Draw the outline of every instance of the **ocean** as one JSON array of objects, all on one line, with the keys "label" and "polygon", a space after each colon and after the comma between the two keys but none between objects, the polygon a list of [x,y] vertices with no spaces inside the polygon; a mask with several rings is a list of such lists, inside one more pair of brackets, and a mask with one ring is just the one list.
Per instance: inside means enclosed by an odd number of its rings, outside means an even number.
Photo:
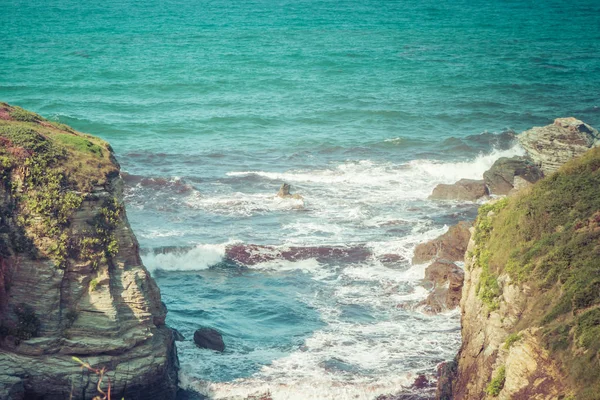
[{"label": "ocean", "polygon": [[[109,140],[122,167],[128,216],[142,248],[144,264],[152,271],[169,311],[167,322],[187,338],[178,344],[182,386],[216,399],[237,398],[268,392],[276,399],[373,399],[381,394],[398,392],[421,374],[434,375],[438,363],[453,358],[460,345],[459,310],[428,316],[416,306],[428,293],[421,283],[426,265],[411,265],[413,247],[442,233],[457,221],[474,219],[478,203],[428,201],[433,186],[466,178],[479,179],[498,157],[522,154],[513,133],[552,122],[555,117],[574,116],[596,127],[600,126],[600,2],[584,1],[319,0],[178,0],[120,1],[60,0],[44,2],[0,0],[0,99]],[[223,354],[196,348],[191,339],[195,330],[202,325],[221,330],[227,348]],[[280,199],[274,195],[285,181],[304,199]]]}]

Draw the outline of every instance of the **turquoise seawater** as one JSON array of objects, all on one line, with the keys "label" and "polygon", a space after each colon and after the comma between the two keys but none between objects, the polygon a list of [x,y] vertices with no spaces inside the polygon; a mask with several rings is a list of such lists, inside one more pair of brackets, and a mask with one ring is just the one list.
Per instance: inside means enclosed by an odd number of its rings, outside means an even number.
[{"label": "turquoise seawater", "polygon": [[[268,391],[277,399],[370,399],[408,386],[418,373],[432,374],[439,362],[453,357],[460,345],[459,318],[456,310],[431,317],[417,307],[428,291],[419,284],[425,267],[409,263],[415,244],[444,232],[448,225],[474,217],[475,203],[439,204],[426,199],[435,184],[479,177],[499,156],[521,154],[510,133],[549,123],[556,117],[573,116],[600,127],[600,4],[597,0],[549,1],[265,0],[247,1],[205,0],[117,1],[61,0],[42,2],[0,0],[0,100],[18,105],[110,141],[124,171],[128,216],[170,311],[168,321],[188,338],[178,344],[183,384],[218,400]],[[197,349],[190,340],[195,329],[203,324],[222,330],[227,348],[223,355]],[[288,182],[305,200],[282,200],[274,196],[282,182]]]}]

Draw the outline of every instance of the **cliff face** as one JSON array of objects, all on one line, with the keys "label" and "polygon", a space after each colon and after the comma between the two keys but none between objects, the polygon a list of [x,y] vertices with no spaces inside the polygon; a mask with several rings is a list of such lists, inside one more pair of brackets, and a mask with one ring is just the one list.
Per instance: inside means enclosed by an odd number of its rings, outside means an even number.
[{"label": "cliff face", "polygon": [[595,148],[563,166],[558,171],[514,196],[481,207],[466,255],[465,278],[461,301],[463,342],[457,360],[456,376],[452,385],[453,396],[438,390],[438,398],[471,399],[600,399],[600,254],[600,148]]},{"label": "cliff face", "polygon": [[88,399],[96,395],[96,376],[81,368],[71,357],[75,356],[96,367],[107,367],[103,387],[105,391],[110,377],[113,398],[142,399],[173,399],[177,388],[177,359],[171,330],[165,325],[166,310],[160,299],[159,289],[141,262],[137,241],[128,223],[122,199],[122,182],[110,146],[99,139],[76,132],[66,126],[48,121],[32,113],[0,102],[0,399],[38,398],[43,399]]}]

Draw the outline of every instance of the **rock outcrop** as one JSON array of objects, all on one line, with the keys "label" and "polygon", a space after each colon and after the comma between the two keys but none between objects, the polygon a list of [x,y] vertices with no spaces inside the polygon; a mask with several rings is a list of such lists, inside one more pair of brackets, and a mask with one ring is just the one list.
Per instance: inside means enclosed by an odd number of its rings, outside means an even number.
[{"label": "rock outcrop", "polygon": [[73,355],[96,368],[106,367],[103,387],[106,391],[109,377],[113,398],[142,399],[174,399],[177,388],[177,357],[171,329],[165,325],[166,310],[158,288],[141,261],[137,241],[128,223],[123,203],[123,183],[119,175],[119,167],[108,144],[94,137],[76,132],[67,126],[49,121],[33,113],[2,103],[0,109],[0,399],[90,399],[96,395],[97,377],[72,360]]},{"label": "rock outcrop", "polygon": [[600,144],[600,135],[597,130],[577,119],[570,117],[556,119],[553,124],[542,127],[535,127],[517,136],[519,143],[527,152],[532,159],[541,169],[547,175],[553,173],[563,164],[572,159],[583,154],[591,148]]},{"label": "rock outcrop", "polygon": [[597,372],[600,359],[600,262],[600,152],[600,148],[595,148],[563,166],[559,171],[535,184],[528,191],[482,206],[470,240],[465,261],[465,277],[461,303],[462,345],[457,358],[457,369],[448,368],[447,377],[441,376],[437,399],[600,399],[600,376]]},{"label": "rock outcrop", "polygon": [[291,199],[302,200],[303,198],[301,195],[297,194],[291,194],[290,191],[291,187],[288,183],[283,183],[278,193],[277,192],[277,197],[283,198],[286,199],[290,198]]},{"label": "rock outcrop", "polygon": [[450,261],[463,261],[466,249],[471,235],[469,230],[473,223],[462,221],[457,224],[450,227],[448,231],[439,237],[430,241],[420,244],[416,246],[412,260],[413,264],[419,264],[430,261],[434,259],[442,259]]},{"label": "rock outcrop", "polygon": [[511,158],[504,157],[497,159],[490,169],[484,173],[484,180],[490,193],[494,195],[508,195],[515,187],[519,189],[528,184],[523,182],[534,183],[543,177],[542,171],[531,161],[524,157],[515,156]]},{"label": "rock outcrop", "polygon": [[432,193],[429,197],[429,199],[438,200],[456,200],[475,201],[490,194],[483,180],[462,179],[453,184],[439,184],[434,188]]},{"label": "rock outcrop", "polygon": [[446,260],[436,260],[425,270],[425,281],[433,283],[433,288],[425,301],[421,304],[425,306],[425,311],[429,313],[438,313],[445,310],[453,309],[458,306],[461,298],[463,284],[464,274],[463,270],[455,264]]}]

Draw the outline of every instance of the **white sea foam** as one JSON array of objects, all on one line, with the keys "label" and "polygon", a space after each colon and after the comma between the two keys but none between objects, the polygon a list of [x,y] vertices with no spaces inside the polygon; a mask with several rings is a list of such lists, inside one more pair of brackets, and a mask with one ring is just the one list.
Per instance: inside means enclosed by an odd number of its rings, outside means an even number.
[{"label": "white sea foam", "polygon": [[[230,176],[243,176],[256,175],[270,180],[287,182],[293,184],[302,184],[313,192],[307,196],[311,202],[311,208],[322,209],[321,199],[326,198],[334,207],[340,199],[347,212],[348,206],[342,199],[349,199],[367,204],[375,204],[393,201],[423,199],[427,197],[438,183],[453,183],[461,178],[481,179],[485,171],[489,169],[498,158],[525,154],[520,146],[516,145],[508,150],[494,150],[487,154],[481,154],[469,161],[459,162],[445,162],[433,160],[414,160],[405,164],[378,163],[368,160],[345,162],[327,169],[315,170],[302,170],[283,172],[249,171],[238,171],[226,173]],[[269,208],[263,198],[263,207]]]},{"label": "white sea foam", "polygon": [[521,156],[525,154],[524,148],[516,145],[511,148],[506,150],[493,150],[491,153],[478,155],[474,160],[462,162],[439,162],[428,160],[414,160],[409,163],[411,167],[418,175],[423,174],[433,179],[438,183],[453,183],[460,179],[482,179],[483,173],[489,169],[498,158],[505,157]]},{"label": "white sea foam", "polygon": [[295,261],[293,261],[278,259],[262,262],[249,266],[249,269],[278,272],[283,272],[300,271],[311,275],[312,279],[323,281],[329,280],[335,275],[335,271],[321,264],[315,258],[311,258]]},{"label": "white sea foam", "polygon": [[[437,361],[453,358],[460,343],[459,316],[457,310],[430,317],[414,309],[429,293],[421,284],[427,264],[410,265],[415,246],[443,234],[449,227],[437,225],[431,215],[432,210],[446,217],[453,206],[461,213],[460,205],[440,205],[425,200],[437,183],[453,183],[462,178],[480,178],[497,158],[522,154],[522,149],[516,147],[479,156],[470,161],[450,163],[432,160],[420,160],[402,164],[378,163],[367,160],[343,163],[318,170],[301,170],[282,172],[249,171],[229,172],[230,176],[257,175],[269,180],[290,182],[305,199],[305,212],[278,225],[277,236],[282,244],[274,249],[256,249],[272,258],[248,267],[266,274],[303,272],[314,280],[315,290],[293,293],[319,314],[323,327],[313,333],[296,349],[264,366],[249,377],[228,382],[207,382],[194,373],[194,360],[182,357],[182,384],[216,399],[241,399],[269,391],[274,399],[372,399],[381,394],[397,392],[400,388],[411,384],[417,373],[433,370]],[[258,213],[294,212],[300,204],[276,198],[273,193],[220,193],[212,197],[190,197],[188,204],[191,208],[219,214],[252,216]],[[366,245],[372,254],[359,262],[346,263],[326,262],[312,258],[290,261],[276,258],[288,246],[343,245],[351,242]],[[179,266],[194,265],[193,257],[186,254],[171,263]],[[388,268],[385,261],[391,254],[400,261]],[[225,247],[218,247],[214,258],[219,260],[225,255]]]},{"label": "white sea foam", "polygon": [[211,197],[204,197],[193,194],[186,199],[185,203],[188,207],[218,214],[237,216],[250,216],[259,213],[265,213],[274,211],[297,210],[302,210],[305,206],[305,200],[289,198],[284,199],[272,194],[251,194],[236,192],[236,193],[224,195],[219,195]]},{"label": "white sea foam", "polygon": [[399,143],[403,141],[404,140],[400,137],[395,137],[397,138],[389,138],[384,140],[384,142],[393,143]]},{"label": "white sea foam", "polygon": [[156,254],[152,253],[146,255],[142,257],[145,266],[151,271],[158,269],[172,271],[189,271],[207,269],[223,260],[227,246],[237,242],[232,241],[224,244],[205,244],[199,245],[189,250],[181,252],[163,253]]},{"label": "white sea foam", "polygon": [[181,237],[185,235],[185,232],[176,230],[167,230],[153,229],[148,230],[142,230],[138,231],[140,236],[151,239],[171,237]]}]

